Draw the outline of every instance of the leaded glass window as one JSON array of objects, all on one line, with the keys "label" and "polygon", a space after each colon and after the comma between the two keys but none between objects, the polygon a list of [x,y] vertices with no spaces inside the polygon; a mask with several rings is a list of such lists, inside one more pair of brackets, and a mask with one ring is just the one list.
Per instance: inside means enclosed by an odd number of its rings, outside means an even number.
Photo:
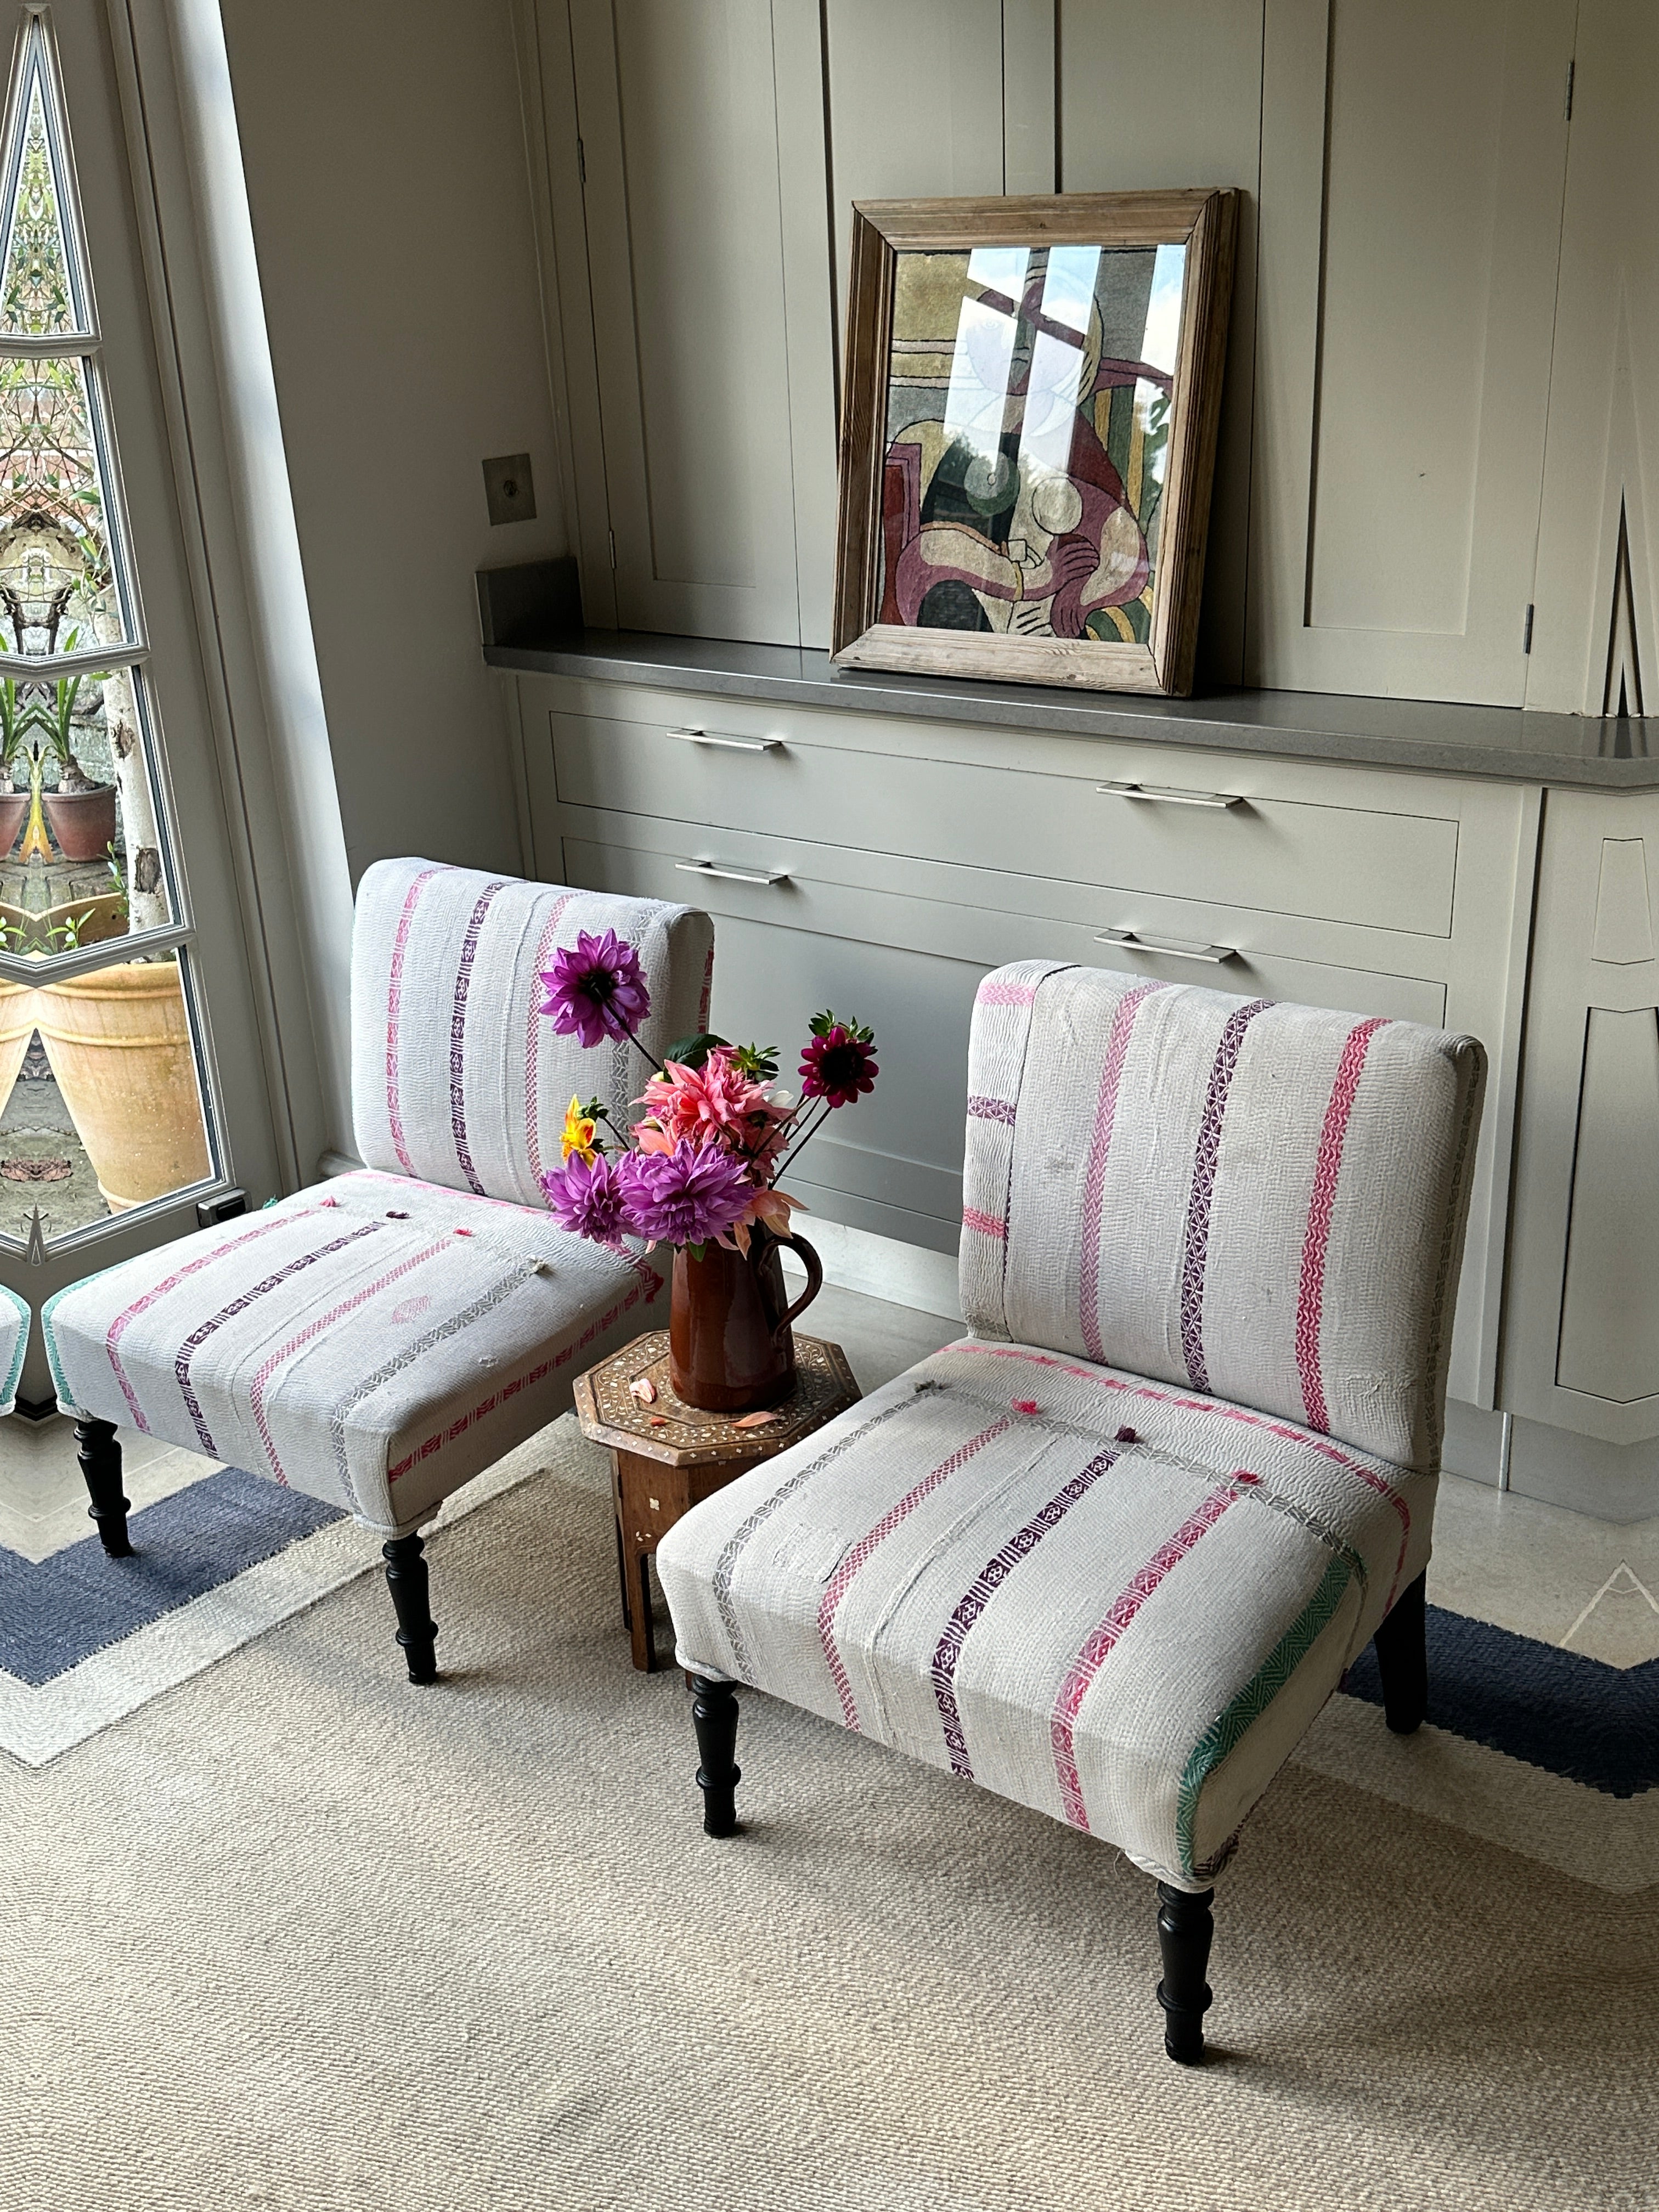
[{"label": "leaded glass window", "polygon": [[177,877],[139,595],[130,550],[61,80],[46,9],[23,9],[9,82],[0,179],[0,1243],[55,1244],[94,1234],[99,1223],[217,1177],[218,1150],[191,969],[191,927]]}]

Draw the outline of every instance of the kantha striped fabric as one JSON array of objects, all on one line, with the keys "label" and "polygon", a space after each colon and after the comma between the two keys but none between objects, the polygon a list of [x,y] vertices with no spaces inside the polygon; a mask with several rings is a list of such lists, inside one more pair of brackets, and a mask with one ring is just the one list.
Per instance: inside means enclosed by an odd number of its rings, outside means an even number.
[{"label": "kantha striped fabric", "polygon": [[962,1273],[964,1316],[976,1334],[1047,1345],[1277,1413],[1401,1465],[1427,1471],[1438,1466],[1452,1290],[1461,1251],[1486,1059],[1475,1041],[1413,1024],[1238,998],[1097,970],[1032,963],[998,970],[981,988],[971,1036]]},{"label": "kantha striped fabric", "polygon": [[624,1109],[647,1073],[632,1046],[583,1048],[540,1017],[537,973],[577,931],[614,928],[639,951],[653,1001],[647,1036],[663,1043],[696,1029],[713,941],[708,917],[690,908],[597,896],[410,860],[378,864],[362,879],[354,941],[354,1097],[359,1149],[373,1165],[74,1284],[46,1303],[42,1329],[60,1405],[233,1463],[346,1508],[380,1533],[402,1535],[425,1523],[449,1493],[568,1407],[574,1375],[636,1333],[666,1277],[651,1260],[603,1250],[558,1228],[547,1213],[536,1166],[559,1159],[558,1132],[572,1091]]},{"label": "kantha striped fabric", "polygon": [[1425,1030],[1034,962],[998,971],[980,990],[971,1040],[961,1291],[973,1334],[923,1363],[817,1435],[699,1504],[664,1538],[657,1557],[684,1667],[757,1686],[1110,1841],[1161,1881],[1202,1891],[1227,1861],[1242,1821],[1429,1554],[1449,1328],[1485,1065],[1478,1043]]},{"label": "kantha striped fabric", "polygon": [[0,1416],[14,1411],[27,1343],[32,1311],[26,1301],[3,1285],[0,1285]]},{"label": "kantha striped fabric", "polygon": [[538,1011],[545,995],[538,977],[580,934],[613,930],[639,953],[653,1003],[641,1040],[654,1054],[696,1030],[712,970],[713,929],[707,915],[690,908],[529,883],[414,860],[392,860],[371,866],[359,885],[352,965],[353,1108],[359,1157],[372,1166],[479,1195],[544,1207],[538,1174],[560,1162],[558,1139],[570,1096],[599,1097],[620,1121],[643,1086],[641,1056],[624,1042],[585,1050],[577,1038],[559,1036]]}]

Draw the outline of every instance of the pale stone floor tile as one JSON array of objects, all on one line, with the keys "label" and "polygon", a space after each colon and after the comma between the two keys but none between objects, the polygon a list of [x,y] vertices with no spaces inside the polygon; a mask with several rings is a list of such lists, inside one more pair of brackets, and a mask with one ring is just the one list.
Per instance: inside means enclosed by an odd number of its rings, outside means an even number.
[{"label": "pale stone floor tile", "polygon": [[1614,1657],[1614,1647],[1598,1641],[1618,1615],[1616,1604],[1586,1637],[1587,1617],[1624,1567],[1652,1589],[1659,1578],[1644,1575],[1639,1563],[1653,1551],[1652,1522],[1634,1527],[1607,1522],[1448,1474],[1440,1480],[1428,1589],[1430,1601],[1521,1634],[1560,1645],[1577,1628],[1571,1647],[1628,1666],[1654,1654],[1626,1639],[1616,1647],[1635,1656]]},{"label": "pale stone floor tile", "polygon": [[1566,1647],[1622,1668],[1634,1667],[1659,1657],[1659,1601],[1627,1565],[1621,1565],[1595,1596],[1564,1640]]}]

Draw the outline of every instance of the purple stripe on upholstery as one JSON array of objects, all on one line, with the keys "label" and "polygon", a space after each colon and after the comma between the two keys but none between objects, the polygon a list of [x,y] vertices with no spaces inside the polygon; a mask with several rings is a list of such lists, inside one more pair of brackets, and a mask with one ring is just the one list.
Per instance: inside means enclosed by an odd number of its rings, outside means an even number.
[{"label": "purple stripe on upholstery", "polygon": [[997,1098],[970,1096],[966,1103],[969,1116],[997,1122],[1012,1128],[1016,1119],[1016,1109],[1012,1103]]},{"label": "purple stripe on upholstery", "polygon": [[954,1610],[933,1655],[931,1674],[952,1772],[963,1778],[973,1779],[973,1771],[955,1693],[954,1675],[961,1651],[971,1631],[997,1589],[1115,1462],[1117,1453],[1103,1450],[1068,1482],[988,1560]]},{"label": "purple stripe on upholstery", "polygon": [[1256,1000],[1236,1009],[1224,1025],[1214,1059],[1198,1137],[1188,1214],[1181,1302],[1182,1343],[1188,1378],[1194,1388],[1208,1392],[1210,1386],[1202,1342],[1202,1322],[1210,1216],[1218,1153],[1229,1092],[1248,1027],[1272,1002]]},{"label": "purple stripe on upholstery", "polygon": [[384,1224],[373,1221],[300,1256],[258,1282],[197,1328],[182,1344],[174,1361],[174,1372],[203,1449],[212,1455],[216,1449],[191,1383],[190,1368],[195,1353],[219,1328],[302,1270],[365,1237],[379,1232]]},{"label": "purple stripe on upholstery", "polygon": [[453,1006],[449,1062],[452,1128],[458,1161],[475,1195],[486,1196],[484,1187],[476,1173],[470,1152],[466,1131],[464,1089],[464,1054],[466,1007],[473,965],[484,918],[495,896],[506,886],[503,878],[489,882],[476,902],[467,926],[458,966]]}]

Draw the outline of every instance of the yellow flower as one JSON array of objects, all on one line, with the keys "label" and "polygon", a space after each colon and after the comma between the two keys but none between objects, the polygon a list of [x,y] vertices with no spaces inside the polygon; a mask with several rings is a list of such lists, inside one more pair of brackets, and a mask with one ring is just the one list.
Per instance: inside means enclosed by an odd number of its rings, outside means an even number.
[{"label": "yellow flower", "polygon": [[573,1096],[569,1103],[561,1140],[562,1161],[568,1162],[574,1153],[581,1158],[585,1164],[592,1164],[595,1158],[596,1122],[582,1115],[578,1097]]}]

